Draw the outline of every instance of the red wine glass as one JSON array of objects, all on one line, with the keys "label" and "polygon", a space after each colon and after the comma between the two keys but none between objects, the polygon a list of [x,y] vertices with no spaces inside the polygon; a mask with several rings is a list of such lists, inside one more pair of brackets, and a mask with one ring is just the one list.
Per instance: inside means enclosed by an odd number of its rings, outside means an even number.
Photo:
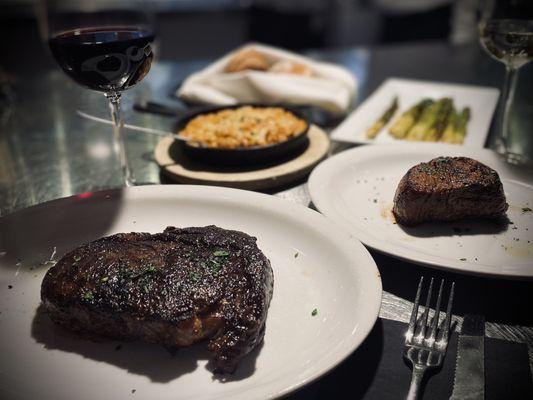
[{"label": "red wine glass", "polygon": [[149,14],[145,13],[146,5],[136,1],[123,2],[107,5],[103,2],[75,1],[59,1],[50,0],[40,3],[41,7],[43,26],[52,54],[65,73],[80,85],[103,93],[109,101],[114,129],[114,146],[119,159],[126,187],[135,184],[126,153],[121,117],[120,102],[122,91],[129,89],[144,78],[149,70],[153,59],[152,44],[155,37]]}]

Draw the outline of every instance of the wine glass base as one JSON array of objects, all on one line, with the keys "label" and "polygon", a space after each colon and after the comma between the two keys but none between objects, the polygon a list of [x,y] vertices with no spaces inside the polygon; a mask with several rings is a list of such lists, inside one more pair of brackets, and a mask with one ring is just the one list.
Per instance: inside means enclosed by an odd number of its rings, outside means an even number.
[{"label": "wine glass base", "polygon": [[138,186],[138,184],[135,180],[131,179],[125,179],[124,183],[126,187],[129,187]]},{"label": "wine glass base", "polygon": [[498,138],[495,143],[494,149],[500,156],[502,160],[510,164],[517,165],[521,165],[529,163],[532,160],[530,160],[522,154],[516,153],[508,150],[506,145],[506,141],[502,138]]},{"label": "wine glass base", "polygon": [[500,137],[501,138],[496,139],[495,143],[494,144],[494,150],[499,154],[502,156],[505,156],[507,152],[507,147],[504,139]]},{"label": "wine glass base", "polygon": [[526,161],[524,156],[520,154],[510,152],[506,152],[503,156],[504,156],[505,161],[511,164],[517,165],[521,165],[522,164]]}]

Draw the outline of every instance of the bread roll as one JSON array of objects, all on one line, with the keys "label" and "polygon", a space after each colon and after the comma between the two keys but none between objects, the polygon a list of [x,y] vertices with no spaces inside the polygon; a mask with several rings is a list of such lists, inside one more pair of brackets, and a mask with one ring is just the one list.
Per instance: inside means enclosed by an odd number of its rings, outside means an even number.
[{"label": "bread roll", "polygon": [[275,63],[272,66],[269,70],[269,72],[278,73],[284,73],[300,75],[307,76],[312,76],[313,72],[310,67],[300,63],[294,61],[286,60],[280,60]]},{"label": "bread roll", "polygon": [[225,72],[229,73],[233,73],[242,71],[247,70],[255,70],[264,71],[268,70],[269,66],[268,60],[262,54],[257,51],[252,49],[248,49],[236,53],[230,60],[225,68]]}]

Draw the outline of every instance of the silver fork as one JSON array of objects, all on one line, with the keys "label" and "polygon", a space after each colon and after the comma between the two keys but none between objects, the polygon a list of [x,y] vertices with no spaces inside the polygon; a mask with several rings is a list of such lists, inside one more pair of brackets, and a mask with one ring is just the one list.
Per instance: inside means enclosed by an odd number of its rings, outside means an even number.
[{"label": "silver fork", "polygon": [[425,308],[420,318],[417,318],[420,298],[423,284],[423,276],[419,282],[416,296],[405,341],[404,356],[411,363],[413,368],[410,388],[407,396],[407,400],[417,400],[420,389],[423,376],[426,370],[432,368],[436,368],[442,364],[447,348],[450,331],[451,319],[451,312],[453,301],[455,283],[452,281],[445,317],[440,325],[438,323],[443,289],[444,283],[444,279],[441,280],[434,315],[430,324],[428,324],[429,311],[429,307],[432,295],[433,283],[433,278],[431,279],[426,300]]}]

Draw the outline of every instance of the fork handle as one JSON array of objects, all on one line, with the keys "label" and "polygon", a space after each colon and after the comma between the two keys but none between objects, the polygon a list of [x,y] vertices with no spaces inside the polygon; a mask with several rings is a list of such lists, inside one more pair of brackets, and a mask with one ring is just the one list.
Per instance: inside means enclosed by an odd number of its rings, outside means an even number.
[{"label": "fork handle", "polygon": [[426,370],[426,366],[414,364],[412,373],[412,377],[410,386],[409,391],[407,395],[406,400],[417,400],[419,395],[422,379]]}]

